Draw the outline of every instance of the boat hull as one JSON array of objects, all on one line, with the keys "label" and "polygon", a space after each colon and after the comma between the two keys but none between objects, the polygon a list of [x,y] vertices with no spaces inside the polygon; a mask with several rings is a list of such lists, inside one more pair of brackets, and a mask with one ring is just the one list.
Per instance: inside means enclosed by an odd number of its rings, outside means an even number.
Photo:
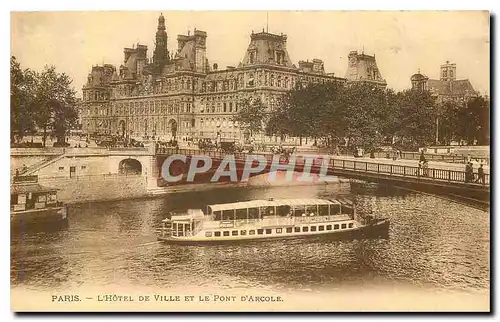
[{"label": "boat hull", "polygon": [[11,212],[11,227],[16,227],[33,226],[50,224],[59,223],[67,223],[67,208],[64,206],[60,207],[55,207],[40,209],[34,209],[26,211],[16,212]]},{"label": "boat hull", "polygon": [[389,227],[390,221],[387,219],[380,219],[380,220],[370,225],[362,226],[356,228],[334,231],[326,231],[321,233],[299,234],[290,234],[276,235],[254,238],[234,239],[230,238],[195,240],[187,238],[165,237],[158,237],[158,240],[169,244],[188,245],[198,245],[207,244],[211,245],[218,244],[254,243],[259,242],[275,240],[292,239],[305,239],[328,240],[370,239],[379,238],[387,238],[389,234]]}]

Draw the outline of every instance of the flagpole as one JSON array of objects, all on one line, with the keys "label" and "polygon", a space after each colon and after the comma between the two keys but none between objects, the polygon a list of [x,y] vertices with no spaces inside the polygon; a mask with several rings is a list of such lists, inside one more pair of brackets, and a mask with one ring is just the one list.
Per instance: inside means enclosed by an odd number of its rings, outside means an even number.
[{"label": "flagpole", "polygon": [[268,21],[269,19],[268,18],[269,14],[270,13],[266,12],[266,32],[268,32]]}]

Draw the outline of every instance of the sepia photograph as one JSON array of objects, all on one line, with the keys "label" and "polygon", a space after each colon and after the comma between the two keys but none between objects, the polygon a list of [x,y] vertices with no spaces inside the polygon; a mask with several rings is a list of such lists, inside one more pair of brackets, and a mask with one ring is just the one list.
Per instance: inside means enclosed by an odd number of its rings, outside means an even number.
[{"label": "sepia photograph", "polygon": [[11,11],[10,21],[10,308],[17,312],[491,312],[490,130],[490,11],[175,11],[166,9],[151,11]]}]

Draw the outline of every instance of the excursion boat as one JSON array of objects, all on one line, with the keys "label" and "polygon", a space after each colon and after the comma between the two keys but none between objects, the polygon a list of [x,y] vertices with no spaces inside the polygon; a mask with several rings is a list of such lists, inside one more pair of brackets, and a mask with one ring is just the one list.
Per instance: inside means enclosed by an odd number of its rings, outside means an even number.
[{"label": "excursion boat", "polygon": [[330,237],[338,238],[347,237],[377,237],[388,236],[389,219],[377,219],[370,215],[361,216],[356,213],[354,205],[343,204],[337,200],[315,199],[270,199],[209,205],[205,214],[201,209],[190,209],[184,214],[173,214],[162,221],[162,226],[158,240],[170,243],[188,244],[229,242],[287,238]]},{"label": "excursion boat", "polygon": [[15,176],[11,185],[11,205],[10,209],[11,219],[11,226],[39,224],[52,223],[62,223],[67,221],[67,207],[61,202],[57,201],[57,189],[43,186],[38,183],[38,176]]}]

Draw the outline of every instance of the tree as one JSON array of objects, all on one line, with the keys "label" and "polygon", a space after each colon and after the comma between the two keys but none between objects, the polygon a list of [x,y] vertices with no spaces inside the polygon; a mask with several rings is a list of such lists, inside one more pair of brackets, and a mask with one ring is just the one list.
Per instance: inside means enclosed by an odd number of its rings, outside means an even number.
[{"label": "tree", "polygon": [[35,124],[33,118],[32,104],[34,97],[34,93],[36,80],[34,71],[28,69],[22,70],[19,64],[14,56],[12,56],[10,62],[11,89],[10,93],[11,119],[11,142],[16,142],[22,139],[26,134],[32,134],[35,130]]},{"label": "tree", "polygon": [[333,110],[342,90],[341,85],[335,83],[325,84],[316,84],[312,83],[305,86],[299,84],[282,98],[278,106],[275,110],[271,111],[271,115],[266,129],[268,134],[281,136],[288,135],[300,137],[302,144],[302,137],[327,138],[335,135],[337,128],[337,119],[331,116],[334,114]]},{"label": "tree", "polygon": [[388,105],[386,91],[378,87],[368,84],[360,83],[362,84],[354,84],[349,86],[345,89],[341,99],[341,108],[337,110],[337,114],[340,118],[344,128],[343,136],[348,139],[348,145],[352,147],[358,146],[363,148],[369,150],[381,145],[383,141],[383,133],[387,117]]},{"label": "tree", "polygon": [[59,143],[64,142],[67,131],[73,126],[77,119],[77,115],[76,104],[77,104],[76,93],[71,86],[72,81],[70,77],[64,73],[57,73],[55,66],[45,66],[44,70],[37,76],[35,96],[33,102],[34,119],[37,126],[43,130],[43,146],[45,146],[48,130],[51,129],[50,135],[56,138]]},{"label": "tree", "polygon": [[251,138],[255,133],[260,132],[264,130],[264,124],[266,123],[267,119],[266,107],[263,103],[260,98],[256,98],[252,99],[248,98],[244,98],[239,102],[238,106],[239,108],[237,113],[233,116],[232,120],[238,123],[241,128],[248,132]]},{"label": "tree", "polygon": [[469,144],[474,144],[476,139],[478,145],[490,145],[490,104],[489,100],[482,96],[478,96],[470,99],[467,103],[467,113],[465,113],[466,117],[463,121],[468,125],[468,129],[466,138]]},{"label": "tree", "polygon": [[397,94],[396,103],[398,108],[397,113],[398,119],[395,127],[396,133],[401,139],[401,144],[406,147],[411,146],[412,148],[429,145],[435,137],[436,121],[437,114],[436,107],[436,100],[429,91],[405,90]]}]

